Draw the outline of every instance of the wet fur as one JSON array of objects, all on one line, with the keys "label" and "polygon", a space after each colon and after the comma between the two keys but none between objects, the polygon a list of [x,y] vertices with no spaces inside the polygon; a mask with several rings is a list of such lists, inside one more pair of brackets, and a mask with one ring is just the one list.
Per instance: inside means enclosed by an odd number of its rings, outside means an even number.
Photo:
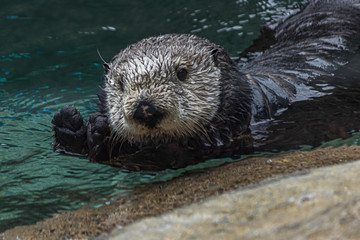
[{"label": "wet fur", "polygon": [[[243,101],[238,104],[231,104],[231,109],[222,108],[226,103],[224,98],[230,97],[230,102],[233,95],[251,97],[250,87],[244,76],[242,76],[222,48],[205,39],[190,35],[169,34],[163,36],[148,38],[130,46],[118,54],[109,64],[109,70],[105,76],[105,100],[112,129],[115,137],[122,141],[149,143],[166,143],[189,137],[198,137],[213,141],[213,134],[211,128],[220,130],[218,125],[222,121],[228,122],[229,111],[247,115],[250,109],[249,101]],[[165,117],[154,129],[150,129],[135,121],[132,117],[139,103],[144,100],[149,101],[157,108],[162,109],[165,113]],[[186,69],[188,73],[187,79],[182,82],[177,79],[176,73],[180,69]],[[241,117],[243,122],[247,118]],[[230,83],[233,88],[228,88]],[[239,101],[238,97],[234,100]]]},{"label": "wet fur", "polygon": [[[109,65],[105,65],[105,85],[99,94],[99,112],[92,115],[86,126],[81,125],[82,118],[72,116],[80,115],[74,107],[67,107],[54,116],[55,150],[68,154],[74,152],[88,153],[89,160],[125,167],[133,162],[140,169],[147,169],[147,159],[153,158],[159,168],[174,167],[181,167],[201,158],[231,155],[232,151],[228,151],[229,147],[247,149],[251,144],[251,139],[247,137],[252,124],[265,119],[270,119],[295,101],[300,101],[325,94],[312,83],[322,77],[327,79],[322,81],[331,81],[331,73],[346,63],[346,60],[358,52],[360,33],[360,16],[359,1],[313,1],[305,10],[286,21],[275,30],[274,35],[270,34],[272,46],[258,57],[254,58],[250,63],[242,67],[233,62],[221,47],[207,40],[190,35],[182,35],[172,34],[145,39],[128,47],[113,58]],[[166,117],[160,128],[149,130],[131,120],[131,116],[139,101],[145,97],[166,111]],[[182,67],[188,68],[190,79],[186,82],[179,82],[176,78],[176,70]],[[71,139],[72,135],[86,140],[75,148],[62,139]],[[75,124],[79,128],[69,131],[66,122]],[[191,83],[199,88],[186,87]],[[188,49],[184,54],[184,45]],[[316,64],[322,61],[327,64]]]}]

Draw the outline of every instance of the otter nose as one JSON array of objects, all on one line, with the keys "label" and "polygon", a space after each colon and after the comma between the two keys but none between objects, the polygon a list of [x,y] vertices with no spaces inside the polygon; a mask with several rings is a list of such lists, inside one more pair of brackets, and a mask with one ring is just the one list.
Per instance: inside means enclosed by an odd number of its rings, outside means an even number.
[{"label": "otter nose", "polygon": [[150,102],[146,101],[140,101],[136,110],[133,116],[134,119],[141,123],[150,128],[154,128],[161,120],[163,117],[163,113],[153,106]]}]

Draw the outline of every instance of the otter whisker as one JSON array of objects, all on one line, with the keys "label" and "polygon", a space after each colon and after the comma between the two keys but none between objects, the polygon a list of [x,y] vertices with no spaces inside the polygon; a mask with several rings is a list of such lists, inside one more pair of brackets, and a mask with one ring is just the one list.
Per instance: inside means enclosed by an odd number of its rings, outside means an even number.
[{"label": "otter whisker", "polygon": [[100,53],[98,49],[97,50],[98,55],[105,65],[106,64],[108,63],[103,59],[103,58]]}]

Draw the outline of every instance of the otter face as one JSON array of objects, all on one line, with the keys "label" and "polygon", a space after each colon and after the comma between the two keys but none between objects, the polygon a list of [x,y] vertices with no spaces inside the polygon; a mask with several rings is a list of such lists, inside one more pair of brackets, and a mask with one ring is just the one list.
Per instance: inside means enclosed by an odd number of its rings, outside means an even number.
[{"label": "otter face", "polygon": [[220,104],[220,87],[221,71],[214,61],[213,52],[222,48],[207,40],[191,35],[181,35],[171,34],[145,39],[126,48],[113,58],[105,75],[105,88],[108,112],[113,134],[117,137],[131,142],[135,141],[148,142],[159,142],[168,141],[188,136],[201,135],[206,135],[206,129],[216,115]]}]

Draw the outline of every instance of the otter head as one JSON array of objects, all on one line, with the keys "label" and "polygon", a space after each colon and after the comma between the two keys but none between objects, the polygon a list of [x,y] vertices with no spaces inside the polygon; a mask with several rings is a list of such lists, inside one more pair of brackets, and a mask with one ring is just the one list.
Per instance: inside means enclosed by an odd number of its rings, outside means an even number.
[{"label": "otter head", "polygon": [[214,118],[219,118],[217,114],[220,106],[221,70],[217,65],[214,55],[224,51],[221,47],[207,40],[191,35],[168,34],[162,36],[148,38],[129,46],[113,58],[109,65],[105,65],[105,84],[106,104],[113,134],[117,137],[132,142],[158,142],[169,141],[191,136],[207,136],[207,129],[211,128]]}]

